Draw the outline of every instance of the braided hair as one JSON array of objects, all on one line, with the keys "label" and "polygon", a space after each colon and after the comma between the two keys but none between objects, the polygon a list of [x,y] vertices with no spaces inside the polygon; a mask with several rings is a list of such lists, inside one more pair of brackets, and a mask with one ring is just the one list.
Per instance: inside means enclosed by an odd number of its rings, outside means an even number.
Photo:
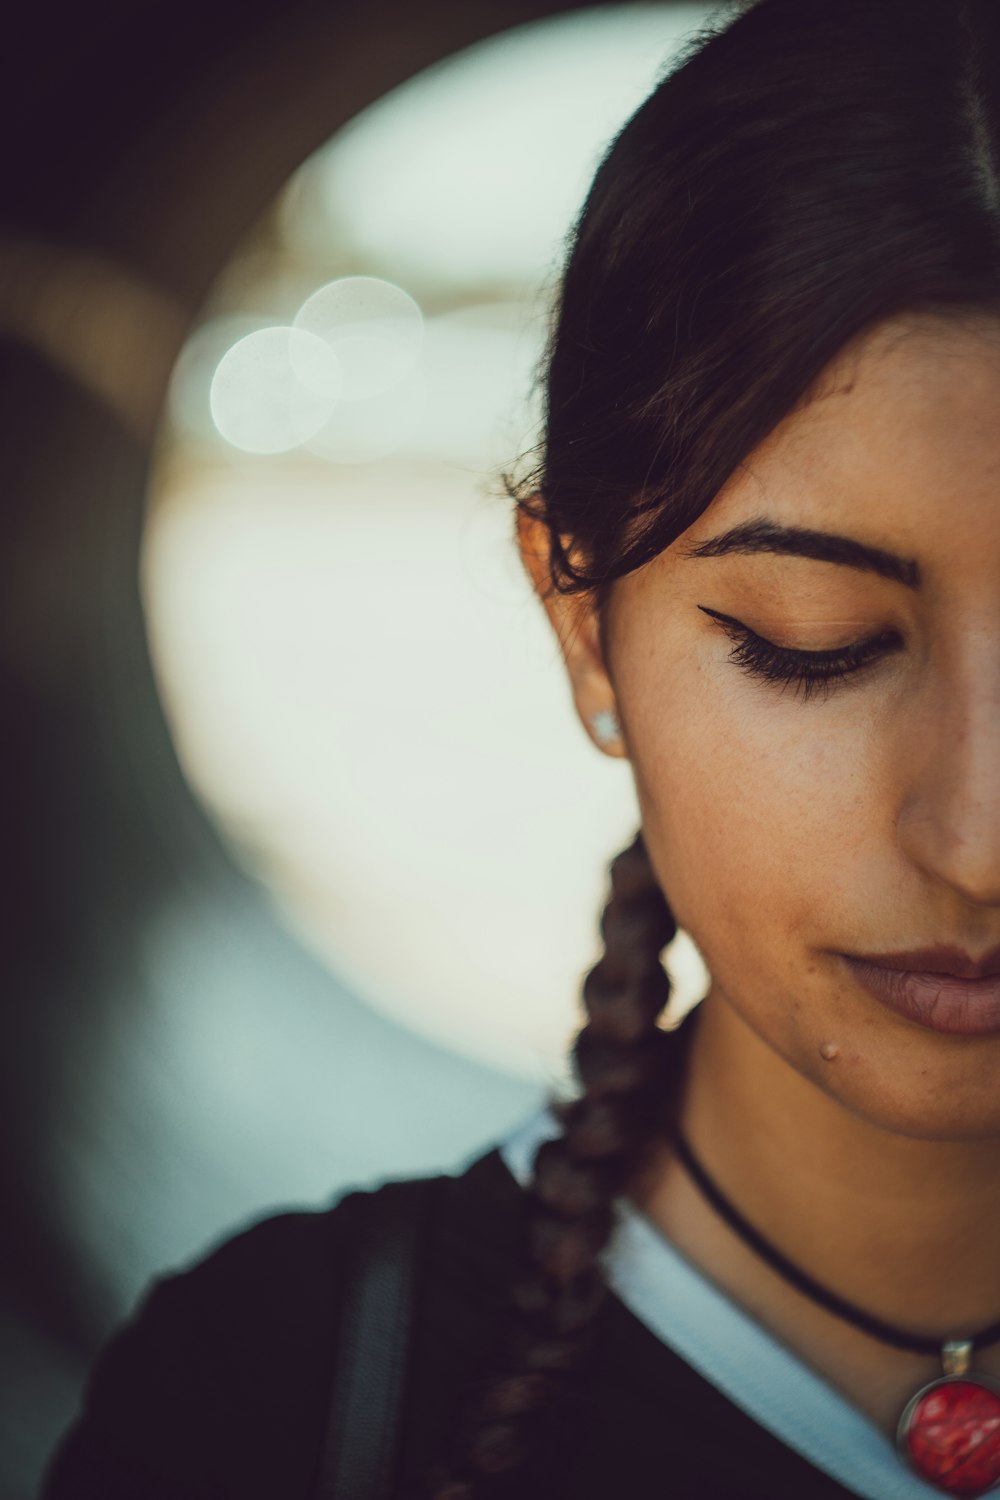
[{"label": "braided hair", "polygon": [[475,1478],[502,1474],[516,1467],[528,1453],[534,1418],[558,1396],[561,1385],[578,1364],[608,1292],[596,1259],[613,1232],[613,1200],[640,1171],[661,1130],[664,1098],[669,1098],[681,1051],[659,1022],[670,996],[670,982],[659,956],[678,929],[655,876],[641,834],[610,864],[611,892],[600,921],[605,952],[586,975],[582,989],[587,1021],[574,1042],[573,1059],[582,1094],[570,1101],[549,1101],[563,1131],[559,1137],[543,1142],[535,1154],[526,1262],[511,1291],[512,1332],[501,1355],[499,1372],[470,1413],[459,1474],[438,1485],[434,1500],[466,1500],[475,1493]]},{"label": "braided hair", "polygon": [[[529,474],[507,486],[520,514],[542,523],[549,537],[551,586],[561,593],[588,595],[602,625],[611,587],[680,537],[783,418],[811,400],[829,362],[857,336],[899,313],[1000,316],[1000,7],[995,0],[735,0],[689,46],[612,143],[596,175],[572,235],[545,362],[545,423],[540,459]],[[566,1388],[599,1318],[604,1293],[599,1260],[614,1228],[614,1201],[650,1158],[683,1072],[684,1046],[660,1024],[670,987],[659,956],[676,927],[641,834],[611,865],[611,896],[601,922],[606,950],[583,984],[586,1022],[572,1049],[581,1093],[567,1104],[552,1103],[563,1132],[535,1157],[525,1269],[515,1282],[510,1336],[449,1468],[432,1481],[434,1500],[471,1500],[522,1462],[538,1432],[540,1414]]]}]

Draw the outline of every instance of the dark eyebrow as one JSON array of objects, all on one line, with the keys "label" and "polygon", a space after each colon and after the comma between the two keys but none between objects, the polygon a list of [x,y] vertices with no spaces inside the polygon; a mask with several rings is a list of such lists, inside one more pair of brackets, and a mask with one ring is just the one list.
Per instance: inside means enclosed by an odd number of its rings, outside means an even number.
[{"label": "dark eyebrow", "polygon": [[920,588],[920,572],[917,563],[848,537],[803,528],[782,526],[764,519],[756,519],[741,524],[697,546],[682,550],[688,557],[719,557],[730,554],[744,554],[760,552],[788,554],[842,565],[875,573],[914,589]]}]

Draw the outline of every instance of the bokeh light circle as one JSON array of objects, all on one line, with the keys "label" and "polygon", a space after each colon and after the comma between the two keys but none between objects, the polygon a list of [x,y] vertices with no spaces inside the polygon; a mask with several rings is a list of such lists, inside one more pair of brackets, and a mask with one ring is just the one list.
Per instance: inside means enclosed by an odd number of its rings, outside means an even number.
[{"label": "bokeh light circle", "polygon": [[343,389],[343,375],[336,352],[322,339],[304,329],[276,326],[260,329],[241,338],[228,349],[216,367],[209,393],[211,415],[219,432],[232,446],[253,453],[279,453],[297,447],[327,424]]},{"label": "bokeh light circle", "polygon": [[367,275],[339,278],[319,288],[302,304],[293,325],[324,340],[335,351],[343,371],[343,399],[358,402],[379,395],[400,383],[413,368],[419,356],[423,333],[423,317],[417,302],[401,288],[385,280]]}]

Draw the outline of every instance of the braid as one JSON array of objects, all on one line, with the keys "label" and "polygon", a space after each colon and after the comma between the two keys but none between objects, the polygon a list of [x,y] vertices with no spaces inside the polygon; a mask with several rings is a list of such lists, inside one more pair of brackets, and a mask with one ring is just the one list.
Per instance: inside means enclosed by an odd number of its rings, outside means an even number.
[{"label": "braid", "polygon": [[511,1290],[512,1315],[495,1373],[470,1412],[449,1477],[435,1476],[433,1500],[470,1500],[490,1477],[508,1473],[524,1460],[541,1418],[579,1362],[607,1293],[597,1260],[614,1227],[613,1201],[641,1168],[656,1139],[681,1052],[657,1022],[670,996],[670,983],[659,957],[677,926],[654,874],[641,833],[611,864],[611,894],[600,921],[605,953],[586,975],[582,992],[588,1020],[575,1040],[572,1056],[582,1092],[569,1102],[548,1101],[563,1129],[561,1137],[544,1142],[535,1154],[525,1263]]}]

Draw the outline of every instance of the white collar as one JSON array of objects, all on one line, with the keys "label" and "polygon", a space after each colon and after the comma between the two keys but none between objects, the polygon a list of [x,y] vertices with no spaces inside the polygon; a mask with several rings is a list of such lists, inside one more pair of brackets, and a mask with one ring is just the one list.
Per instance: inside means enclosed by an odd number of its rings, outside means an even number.
[{"label": "white collar", "polygon": [[[617,1224],[612,1241],[601,1257],[606,1280],[616,1295],[652,1333],[761,1426],[816,1467],[865,1500],[941,1500],[941,1492],[907,1471],[880,1429],[695,1269],[657,1229],[624,1198],[615,1203]],[[533,1159],[539,1143],[560,1133],[560,1127],[544,1105],[504,1140],[499,1152],[515,1180],[525,1187],[531,1179]]]}]

